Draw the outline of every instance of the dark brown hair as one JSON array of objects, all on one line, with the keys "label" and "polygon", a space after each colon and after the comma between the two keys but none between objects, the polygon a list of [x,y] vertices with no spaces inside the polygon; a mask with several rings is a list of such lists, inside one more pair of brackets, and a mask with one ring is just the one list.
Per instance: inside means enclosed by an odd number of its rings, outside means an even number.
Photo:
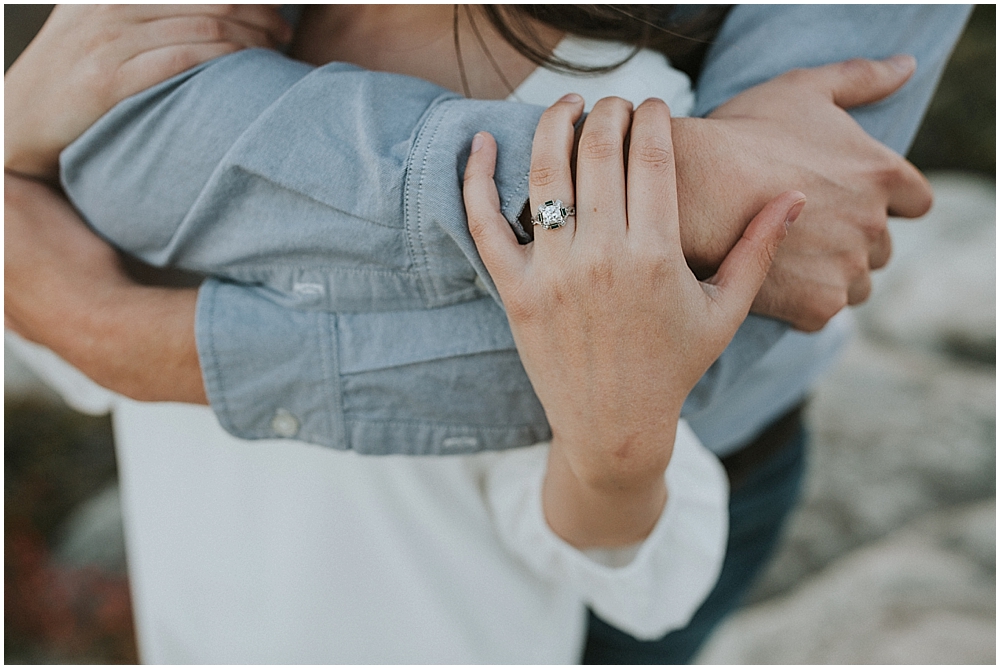
[{"label": "dark brown hair", "polygon": [[715,5],[693,11],[689,8],[670,5],[568,5],[482,5],[481,9],[501,36],[519,52],[537,65],[557,71],[579,74],[596,74],[611,71],[628,61],[630,56],[618,62],[595,67],[571,63],[556,57],[542,49],[529,19],[536,20],[555,28],[580,37],[613,41],[629,44],[635,47],[632,55],[643,49],[653,49],[667,56],[673,65],[695,79],[708,45],[732,6]]}]

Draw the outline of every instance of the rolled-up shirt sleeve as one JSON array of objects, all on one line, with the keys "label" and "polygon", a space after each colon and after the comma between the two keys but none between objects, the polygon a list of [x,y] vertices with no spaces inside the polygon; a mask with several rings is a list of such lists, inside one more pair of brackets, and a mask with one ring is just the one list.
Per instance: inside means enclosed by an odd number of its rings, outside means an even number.
[{"label": "rolled-up shirt sleeve", "polygon": [[[531,105],[468,101],[425,81],[337,64],[313,68],[258,49],[218,59],[121,103],[62,154],[62,177],[68,195],[96,231],[117,246],[153,265],[169,265],[211,275],[200,290],[196,320],[196,340],[209,399],[224,428],[242,438],[288,437],[365,452],[454,453],[528,445],[548,436],[548,427],[519,360],[494,290],[467,233],[460,179],[473,133],[487,129],[502,147],[496,175],[506,215],[514,219],[526,202],[530,142],[542,109]],[[506,396],[499,404],[489,399],[496,391]]]}]

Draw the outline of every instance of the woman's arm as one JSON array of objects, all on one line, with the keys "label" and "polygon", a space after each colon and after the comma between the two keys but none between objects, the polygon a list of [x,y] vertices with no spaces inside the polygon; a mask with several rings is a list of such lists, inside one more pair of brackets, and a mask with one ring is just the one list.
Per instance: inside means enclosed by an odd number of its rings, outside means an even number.
[{"label": "woman's arm", "polygon": [[[533,211],[545,201],[575,202],[576,212],[558,229],[537,228],[533,243],[521,247],[498,210],[500,201],[493,180],[497,148],[489,134],[476,135],[465,175],[465,198],[470,230],[500,292],[521,357],[553,431],[543,495],[544,514],[553,531],[576,547],[625,545],[643,540],[656,524],[668,495],[663,476],[671,457],[681,407],[690,390],[727,345],[747,313],[788,228],[803,209],[806,197],[795,191],[786,192],[764,207],[709,281],[699,283],[687,265],[681,247],[669,110],[662,101],[648,100],[632,113],[631,103],[613,97],[599,101],[582,128],[574,189],[570,167],[574,123],[584,111],[580,96],[568,96],[544,113],[535,134],[530,181]],[[630,130],[626,189],[624,139]]]}]

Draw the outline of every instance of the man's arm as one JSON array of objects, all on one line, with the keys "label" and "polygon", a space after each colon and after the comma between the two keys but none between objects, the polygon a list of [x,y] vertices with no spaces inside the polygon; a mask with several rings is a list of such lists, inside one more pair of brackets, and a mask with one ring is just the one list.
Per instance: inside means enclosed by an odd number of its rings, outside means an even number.
[{"label": "man's arm", "polygon": [[[695,116],[724,117],[719,108],[745,90],[796,68],[814,67],[855,58],[883,59],[898,53],[916,57],[916,70],[902,89],[879,103],[851,108],[848,112],[867,133],[901,155],[907,152],[950,54],[971,11],[971,6],[921,5],[739,5],[731,11],[710,48],[696,86]],[[706,407],[750,365],[767,351],[788,329],[787,323],[758,315],[762,314],[793,322],[803,329],[818,329],[846,304],[864,300],[870,269],[876,269],[888,260],[888,247],[875,241],[867,248],[860,244],[874,227],[885,233],[885,203],[872,214],[854,209],[845,215],[833,207],[816,207],[820,199],[833,197],[843,203],[857,204],[863,191],[828,192],[788,178],[789,174],[808,174],[803,165],[775,165],[754,175],[735,168],[730,153],[743,145],[737,142],[716,142],[730,149],[712,156],[704,155],[700,164],[686,160],[683,152],[705,152],[705,143],[686,146],[683,138],[676,142],[679,171],[690,163],[709,170],[714,179],[686,179],[687,187],[697,188],[704,201],[727,202],[733,189],[757,194],[738,200],[744,219],[756,212],[771,197],[791,186],[804,191],[811,200],[780,250],[751,314],[725,353],[709,372],[719,377],[714,385],[699,384],[685,406],[687,414]],[[767,158],[794,161],[799,154],[772,149]],[[743,184],[748,177],[780,177],[769,184]],[[815,132],[831,131],[832,125],[815,124]],[[679,177],[682,200],[686,181]],[[872,181],[889,175],[875,173]]]}]

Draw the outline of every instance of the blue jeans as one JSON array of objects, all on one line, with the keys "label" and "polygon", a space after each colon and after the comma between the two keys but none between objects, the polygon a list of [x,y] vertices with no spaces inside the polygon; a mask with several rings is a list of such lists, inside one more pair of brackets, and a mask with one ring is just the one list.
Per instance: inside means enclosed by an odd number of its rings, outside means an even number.
[{"label": "blue jeans", "polygon": [[683,664],[689,662],[719,622],[730,612],[738,606],[775,547],[785,520],[798,498],[804,469],[806,432],[800,422],[785,446],[762,462],[732,491],[730,499],[730,530],[727,551],[719,581],[687,627],[674,631],[655,641],[641,641],[611,626],[590,612],[588,635],[582,664]]}]

